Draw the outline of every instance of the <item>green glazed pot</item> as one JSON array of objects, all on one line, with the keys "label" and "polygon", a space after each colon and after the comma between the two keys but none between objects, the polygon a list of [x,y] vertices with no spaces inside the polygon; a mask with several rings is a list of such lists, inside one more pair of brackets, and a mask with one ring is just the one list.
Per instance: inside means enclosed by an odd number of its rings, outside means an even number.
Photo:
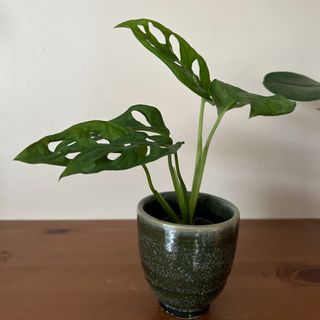
[{"label": "green glazed pot", "polygon": [[[155,292],[160,301],[161,308],[172,315],[181,318],[194,318],[206,312],[211,302],[221,291],[225,285],[233,263],[236,246],[239,222],[239,211],[233,204],[226,200],[212,195],[200,193],[195,215],[195,225],[185,225],[168,222],[165,214],[155,198],[151,195],[141,200],[138,205],[138,237],[141,263],[145,273],[145,278]],[[176,197],[174,192],[164,192],[163,196],[173,208],[177,209]]]}]

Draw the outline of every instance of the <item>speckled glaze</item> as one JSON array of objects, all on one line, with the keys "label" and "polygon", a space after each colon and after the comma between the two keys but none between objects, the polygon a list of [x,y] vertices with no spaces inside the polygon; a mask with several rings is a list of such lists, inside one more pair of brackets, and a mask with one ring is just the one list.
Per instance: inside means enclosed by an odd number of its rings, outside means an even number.
[{"label": "speckled glaze", "polygon": [[[222,290],[232,267],[236,246],[239,221],[239,211],[233,204],[221,198],[207,194],[201,193],[199,198],[195,216],[208,224],[194,225],[186,225],[176,224],[164,221],[165,217],[161,208],[153,196],[149,196],[141,200],[138,205],[138,237],[141,262],[147,281],[155,292],[160,301],[161,308],[173,315],[180,318],[194,318],[206,312],[210,303]],[[174,192],[161,193],[173,207],[177,206]]]}]

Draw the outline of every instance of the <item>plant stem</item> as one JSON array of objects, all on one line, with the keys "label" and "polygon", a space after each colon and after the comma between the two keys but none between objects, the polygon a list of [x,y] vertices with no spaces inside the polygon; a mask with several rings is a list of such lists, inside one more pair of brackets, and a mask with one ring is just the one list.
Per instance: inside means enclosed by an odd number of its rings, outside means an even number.
[{"label": "plant stem", "polygon": [[190,221],[188,221],[190,217],[189,202],[188,192],[185,184],[181,174],[179,162],[178,155],[176,152],[174,155],[176,171],[178,178],[180,182],[181,187],[183,194],[183,198],[185,206],[185,212],[183,215],[183,222],[186,223],[190,223]]},{"label": "plant stem", "polygon": [[191,194],[190,199],[190,220],[192,224],[198,198],[204,170],[207,156],[210,144],[213,136],[225,112],[221,112],[223,113],[219,114],[208,136],[205,146],[201,151],[199,160],[196,164],[195,172],[194,173],[194,177]]},{"label": "plant stem", "polygon": [[[196,159],[195,163],[195,167],[194,171],[196,172],[201,158],[202,150],[202,146],[203,126],[204,114],[205,104],[206,100],[203,98],[202,97],[201,102],[199,116],[198,123],[198,127],[197,144]],[[194,174],[193,180],[193,184],[194,184],[195,176]]]},{"label": "plant stem", "polygon": [[182,186],[179,178],[177,172],[176,168],[173,166],[172,161],[172,155],[168,155],[168,165],[173,184],[175,191],[177,199],[178,204],[184,221],[187,219],[185,218],[186,212],[186,208],[185,199],[183,193]]},{"label": "plant stem", "polygon": [[206,99],[202,98],[201,101],[199,116],[198,122],[198,126],[197,145],[196,156],[194,172],[192,187],[192,189],[189,202],[189,222],[192,223],[191,215],[192,216],[193,215],[195,204],[197,200],[198,195],[196,194],[195,190],[198,183],[197,179],[198,175],[199,167],[201,162],[202,152],[202,145],[203,127],[204,111]]},{"label": "plant stem", "polygon": [[151,176],[147,167],[144,163],[142,166],[145,172],[150,189],[162,207],[168,215],[172,220],[173,222],[177,223],[181,223],[181,220],[176,214],[169,204],[163,197],[154,187],[152,181]]}]

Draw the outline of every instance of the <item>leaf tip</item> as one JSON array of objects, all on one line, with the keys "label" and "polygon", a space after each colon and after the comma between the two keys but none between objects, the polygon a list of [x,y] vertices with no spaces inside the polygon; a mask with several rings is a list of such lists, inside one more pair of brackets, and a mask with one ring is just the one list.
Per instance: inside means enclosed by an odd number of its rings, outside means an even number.
[{"label": "leaf tip", "polygon": [[125,21],[120,23],[115,26],[114,25],[114,29],[119,28],[128,28],[129,26],[129,22],[132,20],[127,20],[129,21]]},{"label": "leaf tip", "polygon": [[13,161],[27,162],[25,157],[23,155],[23,151],[21,152],[13,158]]},{"label": "leaf tip", "polygon": [[59,182],[62,178],[63,178],[69,175],[67,171],[67,169],[65,169],[61,174],[58,179]]}]

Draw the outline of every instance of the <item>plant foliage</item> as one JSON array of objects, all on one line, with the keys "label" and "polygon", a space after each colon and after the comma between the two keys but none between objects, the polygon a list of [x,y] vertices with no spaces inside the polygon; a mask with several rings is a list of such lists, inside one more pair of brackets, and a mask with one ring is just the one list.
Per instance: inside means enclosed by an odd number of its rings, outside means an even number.
[{"label": "plant foliage", "polygon": [[255,94],[249,93],[239,88],[229,84],[216,80],[212,81],[210,90],[213,98],[217,106],[218,114],[220,114],[234,108],[238,108],[244,106],[248,104],[251,106],[250,113],[250,118],[257,116],[275,116],[289,113],[293,111],[295,107],[295,102],[291,101],[280,95],[269,96],[267,97]]},{"label": "plant foliage", "polygon": [[[136,38],[143,46],[154,54],[164,62],[181,82],[197,94],[210,101],[210,97],[208,91],[210,84],[210,74],[206,63],[202,56],[196,52],[196,50],[179,35],[157,22],[149,19],[138,19],[123,22],[116,26],[116,28],[129,28],[133,33]],[[156,28],[160,32],[161,32],[165,40],[163,44],[152,31],[155,30],[150,27]],[[175,39],[178,43],[180,47],[174,50],[173,39]],[[197,73],[193,71],[194,64],[198,64],[199,72]]]},{"label": "plant foliage", "polygon": [[[149,19],[136,19],[120,23],[116,28],[129,28],[139,42],[168,66],[179,81],[201,97],[196,158],[192,189],[188,192],[180,171],[177,152],[183,142],[173,144],[169,131],[164,122],[159,110],[154,107],[146,105],[136,105],[131,107],[119,117],[109,121],[94,120],[77,124],[61,132],[47,136],[32,144],[20,153],[15,159],[21,161],[29,163],[43,163],[64,166],[62,177],[78,173],[95,173],[105,170],[122,170],[141,165],[145,172],[150,189],[173,222],[194,224],[194,216],[209,147],[213,136],[225,113],[232,109],[250,105],[250,118],[260,115],[267,116],[274,116],[286,114],[292,112],[295,107],[295,102],[289,100],[282,95],[295,92],[297,83],[306,83],[306,79],[302,81],[296,78],[285,86],[285,92],[268,97],[250,93],[230,84],[215,79],[211,81],[209,71],[206,63],[202,56],[185,40],[181,36],[159,23]],[[165,156],[168,156],[168,164],[179,207],[179,212],[175,212],[158,191],[154,187],[151,176],[146,164]],[[203,141],[203,125],[206,102],[217,108],[217,117],[207,138]],[[316,94],[319,89],[319,83],[307,80],[312,92]],[[146,119],[148,126],[134,118],[133,112],[138,112]],[[264,82],[273,84],[280,79],[269,76]],[[50,148],[51,143],[57,144],[54,148]],[[178,48],[174,48],[174,43],[178,43]]]},{"label": "plant foliage", "polygon": [[[66,167],[62,173],[61,177],[79,173],[89,174],[99,172],[103,170],[123,170],[147,163],[176,152],[180,147],[182,143],[173,144],[169,135],[170,133],[165,125],[160,112],[155,107],[146,105],[136,105],[131,107],[124,113],[118,117],[109,121],[94,120],[77,124],[61,132],[47,136],[32,144],[21,152],[15,159],[21,161],[33,164],[38,163],[43,163],[62,166]],[[146,119],[151,126],[146,126],[134,118],[132,112],[135,111],[141,113]],[[52,151],[49,147],[50,143],[55,143],[56,145]]]},{"label": "plant foliage", "polygon": [[312,101],[320,99],[320,82],[314,80],[310,78],[303,75],[291,72],[273,72],[266,75],[263,82],[265,87],[270,91],[274,93],[280,94],[286,97],[295,101]]}]

